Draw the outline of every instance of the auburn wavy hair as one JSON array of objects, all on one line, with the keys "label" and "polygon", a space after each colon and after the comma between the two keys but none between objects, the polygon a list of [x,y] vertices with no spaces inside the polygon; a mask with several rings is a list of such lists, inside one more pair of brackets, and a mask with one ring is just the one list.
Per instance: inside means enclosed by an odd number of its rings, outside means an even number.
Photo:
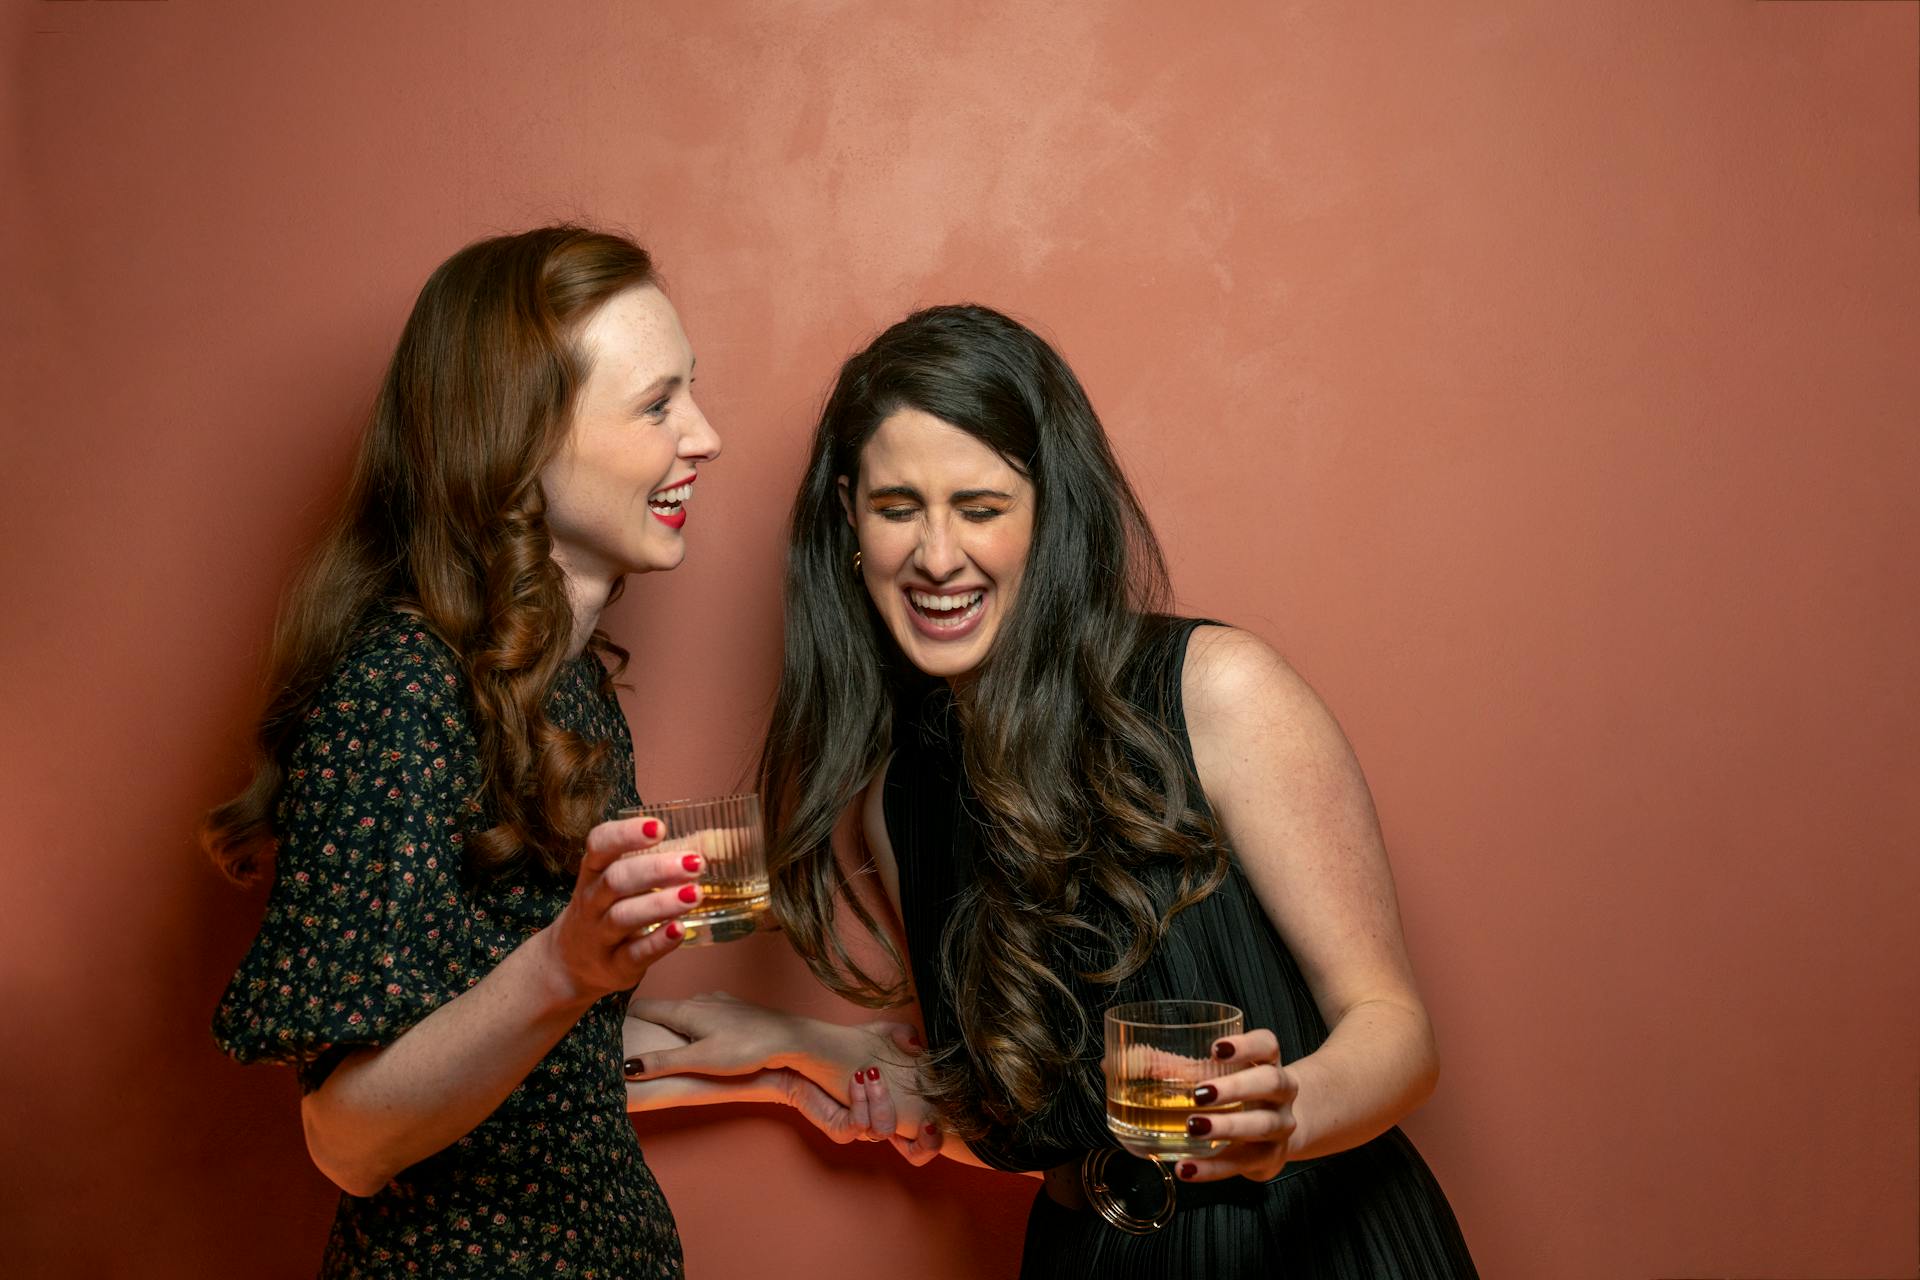
[{"label": "auburn wavy hair", "polygon": [[[543,708],[569,648],[574,622],[562,574],[553,560],[539,476],[564,441],[590,361],[576,339],[593,312],[621,290],[659,283],[649,253],[624,236],[573,225],[557,225],[471,243],[431,273],[408,316],[360,444],[345,501],[284,600],[269,652],[266,708],[259,723],[252,778],[241,792],[206,815],[200,834],[204,850],[232,879],[249,880],[271,865],[274,813],[305,712],[371,608],[384,603],[415,613],[454,653],[466,676],[481,759],[482,802],[494,825],[468,838],[465,857],[470,875],[501,875],[532,861],[555,873],[570,873],[611,792],[608,748],[552,725]],[[595,630],[588,645],[614,663],[601,677],[607,686],[624,670],[627,653]]]},{"label": "auburn wavy hair", "polygon": [[[1163,557],[1082,387],[1062,358],[1033,331],[987,307],[945,306],[915,312],[847,361],[822,412],[790,524],[783,673],[760,764],[775,912],[792,941],[827,986],[875,1008],[903,1001],[908,981],[901,955],[843,874],[831,848],[835,823],[886,760],[897,711],[928,686],[906,662],[852,570],[856,541],[838,498],[838,478],[858,479],[862,449],[888,415],[914,408],[970,433],[1022,472],[1036,490],[1035,532],[1018,593],[977,676],[956,699],[966,778],[984,811],[980,874],[953,909],[942,941],[940,970],[963,1040],[933,1054],[921,1082],[948,1127],[964,1137],[1041,1110],[1069,1077],[1083,1070],[1092,1018],[1056,965],[1062,957],[1085,962],[1077,977],[1098,985],[1116,985],[1144,965],[1173,915],[1213,891],[1228,869],[1219,831],[1193,794],[1184,757],[1170,730],[1126,697],[1127,680],[1170,593]],[[887,972],[863,969],[833,926],[843,904],[881,947]],[[1155,864],[1180,871],[1170,898],[1146,872]]]}]

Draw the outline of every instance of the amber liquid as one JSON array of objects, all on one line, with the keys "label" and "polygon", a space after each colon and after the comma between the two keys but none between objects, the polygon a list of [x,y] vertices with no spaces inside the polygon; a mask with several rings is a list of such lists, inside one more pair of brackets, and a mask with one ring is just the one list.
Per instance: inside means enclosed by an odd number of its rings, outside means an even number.
[{"label": "amber liquid", "polygon": [[1189,1136],[1186,1125],[1192,1114],[1216,1115],[1237,1112],[1241,1106],[1239,1102],[1201,1106],[1194,1101],[1195,1082],[1151,1080],[1125,1080],[1109,1082],[1106,1108],[1109,1128],[1124,1148],[1138,1156],[1152,1159],[1175,1160],[1212,1154],[1226,1147],[1226,1139]]},{"label": "amber liquid", "polygon": [[687,935],[684,945],[729,941],[744,937],[756,931],[769,906],[770,888],[767,878],[751,880],[702,880],[701,885],[701,902],[680,918]]}]

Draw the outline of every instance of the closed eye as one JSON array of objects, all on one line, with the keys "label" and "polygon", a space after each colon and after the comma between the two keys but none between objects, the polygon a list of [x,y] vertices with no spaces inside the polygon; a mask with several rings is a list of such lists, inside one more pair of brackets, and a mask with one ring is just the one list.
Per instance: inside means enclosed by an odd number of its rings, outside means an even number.
[{"label": "closed eye", "polygon": [[676,375],[658,379],[648,386],[633,402],[640,405],[639,415],[657,425],[664,422],[671,412],[675,397],[690,381]]}]

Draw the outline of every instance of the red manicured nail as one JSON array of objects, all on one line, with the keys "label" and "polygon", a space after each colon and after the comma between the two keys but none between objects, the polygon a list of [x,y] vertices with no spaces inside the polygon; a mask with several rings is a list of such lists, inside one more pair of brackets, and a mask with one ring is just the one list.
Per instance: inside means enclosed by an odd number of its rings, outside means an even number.
[{"label": "red manicured nail", "polygon": [[678,892],[678,896],[681,901],[691,904],[697,901],[699,896],[699,891],[696,885],[683,885]]},{"label": "red manicured nail", "polygon": [[1216,1058],[1222,1060],[1228,1060],[1235,1056],[1235,1046],[1228,1041],[1223,1040],[1215,1043],[1213,1047],[1213,1053]]},{"label": "red manicured nail", "polygon": [[687,872],[698,872],[701,867],[701,855],[689,853],[682,858],[682,865]]},{"label": "red manicured nail", "polygon": [[684,937],[685,929],[676,921],[669,921],[664,927],[667,936],[672,940],[678,941]]},{"label": "red manicured nail", "polygon": [[1212,1128],[1210,1119],[1203,1116],[1190,1116],[1186,1123],[1187,1132],[1191,1136],[1203,1136],[1209,1134]]},{"label": "red manicured nail", "polygon": [[1194,1091],[1194,1097],[1197,1105],[1205,1106],[1213,1104],[1217,1098],[1217,1088],[1210,1084],[1197,1085]]},{"label": "red manicured nail", "polygon": [[644,1063],[641,1057],[636,1056],[625,1059],[623,1065],[623,1072],[626,1079],[633,1080],[644,1074]]},{"label": "red manicured nail", "polygon": [[929,1122],[924,1126],[924,1130],[927,1135],[932,1136],[939,1134],[939,1128],[937,1124],[933,1122]]},{"label": "red manicured nail", "polygon": [[1184,1180],[1191,1180],[1197,1172],[1197,1166],[1191,1162],[1182,1162],[1178,1165],[1177,1172],[1179,1177]]},{"label": "red manicured nail", "polygon": [[642,824],[641,831],[646,838],[657,838],[662,834],[663,828],[662,824],[658,819],[649,818]]}]

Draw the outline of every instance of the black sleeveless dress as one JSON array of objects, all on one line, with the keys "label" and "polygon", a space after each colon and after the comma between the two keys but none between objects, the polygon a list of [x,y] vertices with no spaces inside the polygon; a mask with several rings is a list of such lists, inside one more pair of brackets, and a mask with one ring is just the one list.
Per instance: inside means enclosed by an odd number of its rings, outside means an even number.
[{"label": "black sleeveless dress", "polygon": [[[1299,1280],[1459,1280],[1477,1273],[1444,1194],[1407,1138],[1396,1128],[1353,1150],[1287,1167],[1275,1181],[1261,1185],[1242,1179],[1179,1186],[1181,1207],[1164,1229],[1143,1236],[1122,1232],[1091,1211],[1062,1208],[1043,1192],[1036,1197],[1026,1235],[1022,1276],[1146,1280],[1164,1277],[1287,1277]],[[1097,988],[1074,975],[1088,968],[1085,946],[1061,944],[1055,969],[1076,992],[1091,1024],[1074,1082],[1044,1109],[971,1145],[985,1162],[1011,1171],[1045,1169],[1077,1160],[1090,1149],[1117,1147],[1105,1123],[1099,1015],[1112,1002],[1159,998],[1219,1000],[1242,1008],[1248,1028],[1267,1027],[1277,1035],[1285,1061],[1298,1060],[1322,1044],[1328,1033],[1297,964],[1264,912],[1236,860],[1218,890],[1178,915],[1145,967],[1117,987]],[[903,921],[930,1048],[937,1051],[960,1040],[951,992],[940,969],[941,935],[975,872],[975,848],[989,838],[964,780],[950,700],[940,691],[906,710],[897,726],[884,795],[887,830],[898,862]],[[1155,619],[1129,680],[1133,700],[1172,730],[1195,778],[1180,692],[1187,643],[1198,620]],[[1154,884],[1164,903],[1174,897],[1176,874],[1171,868]]]}]

